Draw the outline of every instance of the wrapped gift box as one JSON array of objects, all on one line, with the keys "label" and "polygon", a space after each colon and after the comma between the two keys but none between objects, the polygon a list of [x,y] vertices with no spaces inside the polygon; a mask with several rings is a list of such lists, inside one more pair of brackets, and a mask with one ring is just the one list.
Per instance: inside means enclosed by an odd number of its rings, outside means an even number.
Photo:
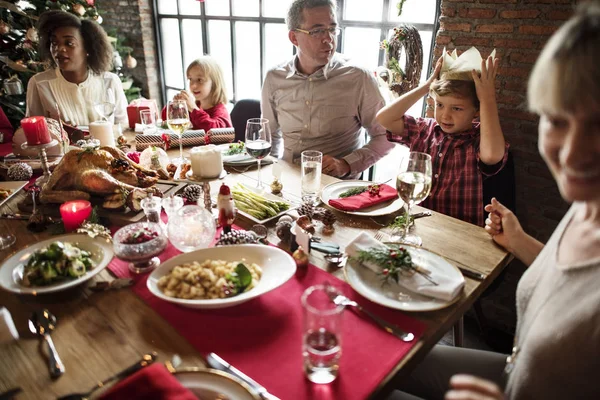
[{"label": "wrapped gift box", "polygon": [[158,110],[157,105],[155,100],[151,100],[143,98],[139,98],[132,101],[127,107],[127,112],[129,125],[130,129],[134,129],[136,123],[140,123],[140,111],[145,110],[149,110],[153,111],[155,116],[158,117]]},{"label": "wrapped gift box", "polygon": [[[209,144],[221,144],[234,142],[235,132],[233,128],[215,128],[206,132],[203,130],[190,130],[183,133],[182,138],[182,144],[184,147],[197,146]],[[141,151],[151,146],[155,146],[163,148],[179,148],[179,136],[167,130],[158,129],[158,132],[151,134],[136,134],[136,150]],[[168,137],[168,144],[166,147],[163,135]]]}]

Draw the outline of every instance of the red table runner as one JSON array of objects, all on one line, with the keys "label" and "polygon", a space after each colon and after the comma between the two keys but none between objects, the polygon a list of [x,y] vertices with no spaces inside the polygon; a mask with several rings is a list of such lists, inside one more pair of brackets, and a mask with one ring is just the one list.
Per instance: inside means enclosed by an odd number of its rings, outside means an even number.
[{"label": "red table runner", "polygon": [[[425,328],[422,323],[398,311],[385,308],[370,302],[353,291],[349,285],[317,267],[311,265],[305,270],[299,270],[293,278],[277,289],[240,305],[228,308],[209,310],[184,308],[162,300],[152,295],[146,287],[147,275],[137,276],[130,274],[126,263],[114,258],[107,268],[119,277],[133,277],[136,281],[132,290],[169,323],[202,354],[214,352],[267,388],[269,392],[282,399],[361,399],[365,399],[419,339]],[[414,333],[416,337],[412,343],[405,343],[350,310],[345,311],[339,376],[336,381],[328,385],[313,384],[306,379],[303,370],[302,345],[302,309],[300,301],[301,294],[308,287],[326,281],[337,287],[349,297],[359,302],[371,311],[404,329]],[[180,252],[170,244],[160,256],[161,261],[167,260]]]}]

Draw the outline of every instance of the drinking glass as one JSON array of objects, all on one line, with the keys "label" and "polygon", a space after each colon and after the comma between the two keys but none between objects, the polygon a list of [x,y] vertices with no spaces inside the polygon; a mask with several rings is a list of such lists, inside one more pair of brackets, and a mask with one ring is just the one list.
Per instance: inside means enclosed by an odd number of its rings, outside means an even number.
[{"label": "drinking glass", "polygon": [[189,114],[186,102],[182,100],[172,100],[174,101],[169,101],[167,111],[167,124],[171,130],[178,134],[180,147],[180,156],[171,161],[175,164],[182,164],[186,162],[186,160],[183,155],[182,142],[182,135],[190,126]]},{"label": "drinking glass", "polygon": [[141,110],[140,113],[140,121],[143,126],[143,133],[154,133],[156,130],[156,121],[154,112],[151,110]]},{"label": "drinking glass", "polygon": [[415,152],[410,152],[401,164],[400,172],[397,177],[396,185],[399,196],[404,202],[406,206],[406,221],[403,234],[400,238],[400,242],[420,246],[423,242],[418,235],[409,233],[409,228],[411,224],[410,217],[410,210],[413,205],[418,204],[425,200],[429,194],[431,189],[432,175],[432,167],[431,156],[425,153]]},{"label": "drinking glass", "polygon": [[104,121],[109,121],[113,114],[114,114],[116,101],[114,92],[111,90],[107,90],[102,100],[94,105],[95,110],[98,112]]},{"label": "drinking glass", "polygon": [[332,285],[316,285],[306,289],[301,298],[304,316],[303,333],[303,348],[304,370],[308,379],[312,382],[322,384],[329,383],[336,379],[339,369],[339,362],[342,352],[341,345],[342,317],[343,305],[337,305],[331,300],[340,294]]},{"label": "drinking glass", "polygon": [[302,199],[304,203],[309,203],[313,205],[317,205],[321,182],[322,159],[323,155],[320,151],[307,150],[301,153],[301,189]]},{"label": "drinking glass", "polygon": [[0,250],[3,250],[8,248],[13,245],[16,241],[16,236],[11,233],[7,232],[7,233],[0,234]]},{"label": "drinking glass", "polygon": [[119,229],[113,236],[113,248],[116,257],[124,261],[129,262],[128,267],[130,271],[137,274],[146,273],[153,270],[160,264],[160,260],[157,256],[167,247],[168,241],[160,225],[156,223],[148,222],[139,222],[133,224],[127,225]]},{"label": "drinking glass", "polygon": [[245,145],[247,153],[254,158],[257,159],[257,164],[258,168],[257,175],[258,180],[257,189],[264,189],[261,179],[260,174],[261,160],[270,154],[271,148],[271,134],[268,119],[260,118],[252,118],[247,121],[245,136]]},{"label": "drinking glass", "polygon": [[182,197],[177,195],[178,196],[170,196],[162,198],[162,206],[165,211],[167,215],[168,221],[166,227],[166,231],[168,236],[168,228],[172,215],[178,210],[183,207],[184,201]]}]

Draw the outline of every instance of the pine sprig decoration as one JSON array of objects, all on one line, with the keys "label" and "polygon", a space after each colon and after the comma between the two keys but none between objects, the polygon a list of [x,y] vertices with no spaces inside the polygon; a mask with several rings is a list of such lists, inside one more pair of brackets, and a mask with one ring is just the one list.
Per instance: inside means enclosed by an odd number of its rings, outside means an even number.
[{"label": "pine sprig decoration", "polygon": [[358,187],[353,187],[343,192],[339,195],[339,198],[344,198],[353,196],[358,195],[368,190],[368,186],[362,186]]}]

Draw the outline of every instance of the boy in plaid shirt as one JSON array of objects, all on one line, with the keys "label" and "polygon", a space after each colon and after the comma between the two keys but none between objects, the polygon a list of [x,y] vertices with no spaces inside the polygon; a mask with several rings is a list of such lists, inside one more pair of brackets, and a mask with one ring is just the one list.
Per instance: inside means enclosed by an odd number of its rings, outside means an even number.
[{"label": "boy in plaid shirt", "polygon": [[[377,115],[377,121],[388,130],[387,140],[407,145],[411,151],[422,152],[432,155],[432,188],[429,196],[421,205],[425,207],[480,226],[484,226],[483,177],[496,174],[505,166],[508,154],[508,144],[505,140],[500,126],[495,93],[495,80],[499,61],[491,56],[481,62],[481,74],[473,70],[458,73],[449,71],[438,78],[443,65],[443,56],[438,60],[434,72],[426,83],[402,96],[393,103],[381,109]],[[405,114],[410,107],[429,92],[435,103],[434,118],[415,118]],[[479,116],[480,123],[472,121]]]}]

